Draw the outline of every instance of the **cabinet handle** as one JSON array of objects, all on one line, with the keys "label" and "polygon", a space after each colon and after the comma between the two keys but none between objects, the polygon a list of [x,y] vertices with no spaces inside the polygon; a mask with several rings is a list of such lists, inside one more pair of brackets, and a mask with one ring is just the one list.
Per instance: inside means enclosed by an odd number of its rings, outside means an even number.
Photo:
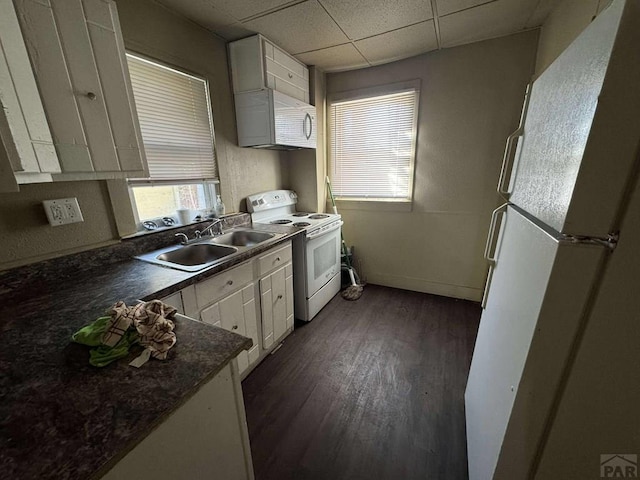
[{"label": "cabinet handle", "polygon": [[281,258],[280,257],[276,257],[276,262],[280,262],[281,260]]},{"label": "cabinet handle", "polygon": [[283,297],[282,293],[281,295],[280,293],[277,297],[277,299],[282,299]]},{"label": "cabinet handle", "polygon": [[293,77],[293,74],[292,73],[288,73],[289,80],[290,79],[294,78]]},{"label": "cabinet handle", "polygon": [[[313,121],[309,113],[307,113],[303,121],[303,132],[305,136],[306,139],[309,140],[312,134],[313,126]],[[307,119],[309,123],[309,128],[307,133]]]},{"label": "cabinet handle", "polygon": [[88,92],[86,96],[91,100],[93,101],[94,100],[97,98],[96,94],[92,92]]},{"label": "cabinet handle", "polygon": [[235,324],[232,328],[232,330],[237,330],[238,328],[237,324],[236,326]]},{"label": "cabinet handle", "polygon": [[232,284],[233,286],[233,280],[228,280],[227,283],[227,285],[231,286]]}]

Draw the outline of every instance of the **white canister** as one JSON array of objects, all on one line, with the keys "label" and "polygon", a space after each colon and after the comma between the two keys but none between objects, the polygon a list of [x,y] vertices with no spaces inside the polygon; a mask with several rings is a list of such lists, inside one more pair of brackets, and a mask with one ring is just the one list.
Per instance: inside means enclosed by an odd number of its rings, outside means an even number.
[{"label": "white canister", "polygon": [[177,216],[180,223],[184,225],[187,224],[191,223],[193,220],[193,216],[190,209],[179,209],[175,212],[177,212]]}]

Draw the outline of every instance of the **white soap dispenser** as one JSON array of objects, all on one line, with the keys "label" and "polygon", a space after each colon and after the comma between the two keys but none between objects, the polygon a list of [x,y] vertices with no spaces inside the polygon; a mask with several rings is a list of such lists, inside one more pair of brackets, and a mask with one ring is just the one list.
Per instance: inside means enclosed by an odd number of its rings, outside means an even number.
[{"label": "white soap dispenser", "polygon": [[220,218],[221,216],[225,214],[225,206],[221,198],[221,195],[217,195],[217,197],[215,205],[215,209],[216,217]]}]

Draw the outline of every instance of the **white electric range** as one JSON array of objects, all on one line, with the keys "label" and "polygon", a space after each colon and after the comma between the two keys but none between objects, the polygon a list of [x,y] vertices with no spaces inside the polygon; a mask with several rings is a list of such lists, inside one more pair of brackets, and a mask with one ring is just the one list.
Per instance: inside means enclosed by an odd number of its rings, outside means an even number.
[{"label": "white electric range", "polygon": [[289,190],[275,190],[247,196],[247,206],[254,224],[274,224],[294,226],[304,228],[304,235],[293,242],[294,300],[294,315],[298,320],[309,321],[340,291],[341,279],[340,275],[341,261],[341,216],[337,214],[302,212],[296,212],[297,194]]}]

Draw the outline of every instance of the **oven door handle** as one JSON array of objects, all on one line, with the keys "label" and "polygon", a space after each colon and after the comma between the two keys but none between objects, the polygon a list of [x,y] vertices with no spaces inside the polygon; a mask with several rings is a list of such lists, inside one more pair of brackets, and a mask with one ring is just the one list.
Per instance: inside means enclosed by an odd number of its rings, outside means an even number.
[{"label": "oven door handle", "polygon": [[343,224],[343,221],[339,221],[336,225],[336,226],[327,230],[322,230],[317,233],[308,235],[306,237],[307,240],[309,240],[325,235],[334,231],[340,229]]}]

